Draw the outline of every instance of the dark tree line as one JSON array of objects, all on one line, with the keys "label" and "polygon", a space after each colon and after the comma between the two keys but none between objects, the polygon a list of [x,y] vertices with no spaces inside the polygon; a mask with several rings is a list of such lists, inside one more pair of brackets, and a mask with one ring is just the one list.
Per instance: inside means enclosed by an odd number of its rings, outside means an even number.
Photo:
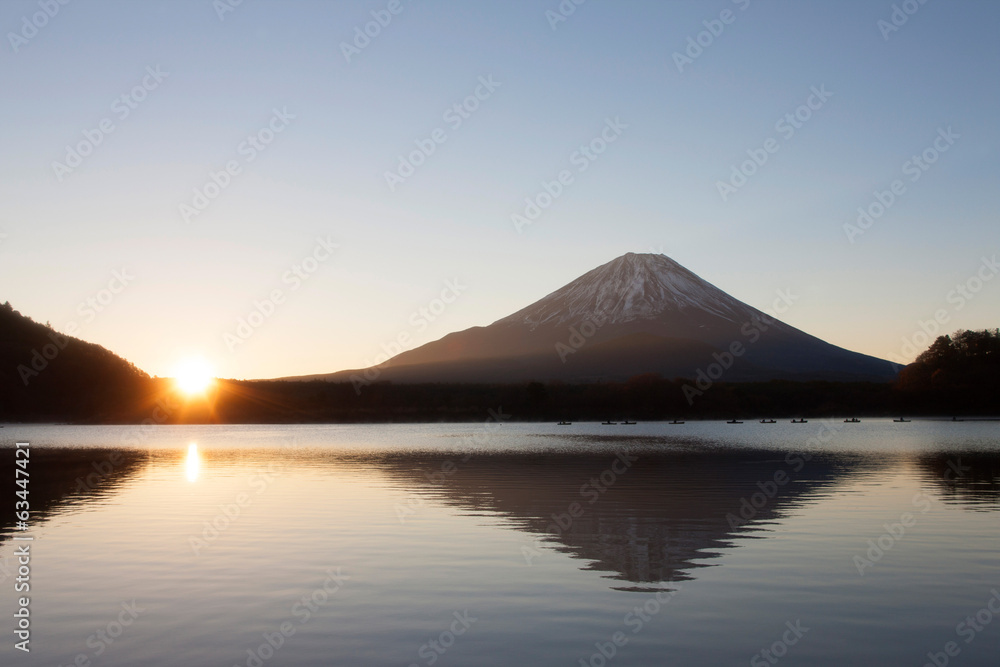
[{"label": "dark tree line", "polygon": [[996,415],[1000,410],[1000,329],[986,330],[960,330],[949,336],[940,336],[911,364],[902,370],[896,383],[896,389],[904,401],[917,412]]}]

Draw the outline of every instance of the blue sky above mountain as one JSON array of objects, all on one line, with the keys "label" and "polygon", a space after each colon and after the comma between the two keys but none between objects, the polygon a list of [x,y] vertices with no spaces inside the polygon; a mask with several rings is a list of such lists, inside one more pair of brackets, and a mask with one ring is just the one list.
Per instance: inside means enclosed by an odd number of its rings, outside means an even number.
[{"label": "blue sky above mountain", "polygon": [[[899,352],[940,309],[946,312],[945,330],[994,326],[1000,292],[993,281],[960,301],[955,288],[991,271],[982,259],[995,254],[1000,104],[1000,46],[995,38],[1000,6],[977,2],[925,3],[894,32],[884,33],[878,22],[892,19],[892,3],[851,2],[585,3],[554,28],[545,14],[560,3],[401,3],[401,10],[348,62],[343,49],[388,3],[244,2],[220,17],[209,1],[164,0],[139,3],[68,3],[23,43],[11,40],[40,9],[35,0],[0,3],[0,85],[17,101],[0,108],[0,286],[18,310],[112,349],[152,373],[167,374],[179,359],[203,354],[223,376],[264,377],[363,366],[403,333],[416,345],[503,317],[625,251],[664,253],[745,303],[763,309],[785,290],[799,298],[783,319],[840,346],[887,358]],[[102,138],[68,175],[53,167],[89,136]],[[851,244],[843,228],[880,204],[887,209]],[[385,178],[421,150],[430,153],[392,190]],[[519,234],[510,218],[554,198]],[[225,340],[250,318],[261,323],[234,349]],[[468,287],[444,309],[436,305],[450,280]],[[680,71],[674,54],[688,52],[691,39],[708,45]],[[114,271],[136,276],[120,294],[108,291]],[[723,202],[718,183],[741,182],[734,169],[752,174]],[[202,196],[211,201],[186,222],[179,209]],[[319,238],[340,246],[322,262]]]}]

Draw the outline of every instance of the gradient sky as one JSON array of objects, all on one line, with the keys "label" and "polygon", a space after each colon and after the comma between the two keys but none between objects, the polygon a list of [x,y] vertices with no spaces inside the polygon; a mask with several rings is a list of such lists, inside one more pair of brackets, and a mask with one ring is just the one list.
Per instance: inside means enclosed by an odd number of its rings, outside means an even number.
[{"label": "gradient sky", "polygon": [[[798,297],[781,319],[834,344],[886,358],[906,357],[901,345],[941,308],[947,313],[944,331],[1000,325],[1000,279],[988,282],[959,310],[947,295],[998,251],[1000,112],[1000,3],[929,0],[886,38],[877,22],[891,20],[893,2],[855,1],[586,2],[553,28],[545,12],[558,12],[559,1],[434,2],[430,0],[314,2],[248,0],[219,17],[220,0],[70,1],[35,32],[23,25],[41,10],[38,1],[0,1],[0,234],[0,296],[26,315],[110,348],[152,374],[167,375],[184,359],[201,355],[221,377],[256,378],[332,371],[372,364],[382,345],[407,332],[417,344],[501,318],[625,252],[663,252],[733,296],[763,309],[784,289]],[[510,219],[564,169],[574,178],[547,210],[519,233]],[[907,189],[853,244],[843,228],[898,178]],[[384,175],[439,127],[446,140],[393,192]],[[779,149],[724,202],[716,185],[772,137]],[[179,209],[233,160],[241,170],[203,212],[185,222]],[[233,351],[223,338],[276,288],[285,301]],[[402,10],[349,63],[340,47],[389,5]],[[673,57],[726,9],[732,21],[681,72]],[[114,127],[71,173],[58,175],[53,165],[105,121]],[[958,137],[914,183],[904,165],[950,127]],[[609,117],[628,126],[582,173],[573,154],[600,135]],[[807,101],[813,86],[833,93],[789,138],[775,123]],[[340,245],[298,288],[283,275],[311,255],[320,237]],[[251,162],[243,142],[271,123],[275,109],[295,116]],[[456,278],[465,290],[427,327],[412,318]],[[476,92],[480,77],[500,83],[459,126],[444,112]],[[148,87],[124,117],[120,101],[145,79]],[[133,277],[119,293],[102,292],[122,269]],[[89,299],[105,299],[99,313],[79,307]],[[158,84],[146,68],[168,73]]]}]

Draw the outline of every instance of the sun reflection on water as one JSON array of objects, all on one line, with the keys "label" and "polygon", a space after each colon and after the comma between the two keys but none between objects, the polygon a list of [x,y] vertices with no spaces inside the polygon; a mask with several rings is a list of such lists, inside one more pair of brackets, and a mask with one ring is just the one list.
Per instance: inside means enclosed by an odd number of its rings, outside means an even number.
[{"label": "sun reflection on water", "polygon": [[188,482],[196,482],[200,472],[201,462],[197,444],[190,442],[186,459],[186,475]]}]

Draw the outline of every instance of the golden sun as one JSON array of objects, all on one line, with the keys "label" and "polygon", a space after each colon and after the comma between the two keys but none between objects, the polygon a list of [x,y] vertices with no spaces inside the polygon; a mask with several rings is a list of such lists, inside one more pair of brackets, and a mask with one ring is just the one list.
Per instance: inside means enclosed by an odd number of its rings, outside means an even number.
[{"label": "golden sun", "polygon": [[202,395],[213,384],[214,380],[211,367],[202,359],[190,359],[183,362],[176,367],[174,374],[175,385],[180,391],[189,396]]}]

